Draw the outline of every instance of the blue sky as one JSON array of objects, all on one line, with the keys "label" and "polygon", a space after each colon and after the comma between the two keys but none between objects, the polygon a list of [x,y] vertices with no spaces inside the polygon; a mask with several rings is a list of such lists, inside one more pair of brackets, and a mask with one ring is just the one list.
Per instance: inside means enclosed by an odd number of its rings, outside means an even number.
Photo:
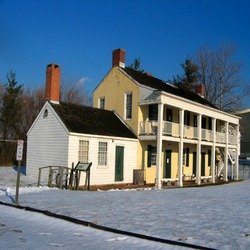
[{"label": "blue sky", "polygon": [[[246,82],[250,83],[250,31],[249,27],[250,19],[250,1],[212,0],[208,1],[188,0],[163,1],[159,0],[112,0],[78,0],[0,0],[0,81],[5,82],[7,72],[12,69],[16,72],[18,82],[31,88],[44,85],[45,79],[45,73],[46,65],[50,63],[58,63],[61,67],[63,79],[88,79],[85,83],[86,88],[90,93],[109,70],[111,66],[111,54],[113,49],[122,48],[126,49],[126,64],[131,63],[136,56],[141,58],[142,66],[145,70],[162,79],[171,79],[174,74],[181,73],[180,65],[188,55],[194,54],[197,49],[203,46],[217,47],[221,42],[228,42],[233,43],[238,47],[237,60],[244,63],[243,76]],[[250,100],[245,103],[250,107]]]}]

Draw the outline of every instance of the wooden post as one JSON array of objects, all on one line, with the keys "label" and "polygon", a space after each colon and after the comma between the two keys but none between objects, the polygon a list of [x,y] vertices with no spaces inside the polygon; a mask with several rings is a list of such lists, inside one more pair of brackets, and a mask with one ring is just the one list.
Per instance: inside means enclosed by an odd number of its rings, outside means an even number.
[{"label": "wooden post", "polygon": [[20,173],[21,165],[21,161],[18,161],[17,177],[16,187],[16,191],[15,202],[17,206],[19,202],[19,193],[20,179]]},{"label": "wooden post", "polygon": [[88,190],[90,190],[90,170],[89,168],[88,175]]},{"label": "wooden post", "polygon": [[72,189],[73,183],[74,168],[74,162],[72,162],[72,165],[70,173],[69,185],[69,189]]},{"label": "wooden post", "polygon": [[59,185],[60,189],[62,189],[63,175],[63,167],[59,167]]},{"label": "wooden post", "polygon": [[48,187],[51,187],[52,183],[52,168],[50,165],[49,170],[49,174]]},{"label": "wooden post", "polygon": [[37,185],[39,188],[41,181],[41,168],[39,168],[38,182],[38,185]]}]

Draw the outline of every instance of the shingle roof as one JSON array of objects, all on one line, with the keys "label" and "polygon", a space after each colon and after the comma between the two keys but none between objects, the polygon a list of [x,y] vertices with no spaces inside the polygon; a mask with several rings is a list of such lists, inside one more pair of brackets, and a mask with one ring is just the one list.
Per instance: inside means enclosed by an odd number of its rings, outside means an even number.
[{"label": "shingle roof", "polygon": [[179,88],[166,83],[166,82],[162,80],[149,75],[145,73],[140,72],[127,67],[123,69],[121,70],[123,70],[131,77],[139,83],[157,90],[163,91],[169,93],[197,102],[201,104],[215,108],[215,106],[208,101],[204,98],[203,98],[191,91],[185,90]]},{"label": "shingle roof", "polygon": [[114,112],[95,108],[81,105],[62,102],[58,104],[50,103],[69,131],[72,132],[86,134],[90,134],[99,135],[120,137],[131,138],[137,138],[133,133],[117,116]]}]

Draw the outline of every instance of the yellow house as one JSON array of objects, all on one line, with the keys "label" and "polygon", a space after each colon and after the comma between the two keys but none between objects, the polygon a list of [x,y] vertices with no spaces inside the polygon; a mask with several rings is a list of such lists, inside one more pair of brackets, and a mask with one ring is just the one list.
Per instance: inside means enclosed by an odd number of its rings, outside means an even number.
[{"label": "yellow house", "polygon": [[138,137],[137,157],[137,168],[144,171],[144,181],[147,183],[155,183],[157,188],[161,188],[163,182],[174,182],[181,186],[183,185],[183,180],[194,180],[198,185],[205,180],[214,183],[219,177],[228,182],[228,177],[238,179],[239,131],[239,117],[218,109],[204,98],[204,85],[196,86],[196,93],[189,91],[185,91],[154,77],[147,73],[139,72],[125,66],[125,51],[122,49],[113,50],[112,57],[112,67],[110,70],[93,92],[93,106],[103,109],[113,110],[119,115]]}]

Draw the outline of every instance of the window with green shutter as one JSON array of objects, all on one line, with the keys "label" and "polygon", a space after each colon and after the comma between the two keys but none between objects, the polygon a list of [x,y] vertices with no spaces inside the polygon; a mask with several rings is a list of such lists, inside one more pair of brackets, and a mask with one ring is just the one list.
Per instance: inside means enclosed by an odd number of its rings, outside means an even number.
[{"label": "window with green shutter", "polygon": [[148,162],[147,166],[149,167],[154,166],[156,165],[157,151],[157,147],[149,145],[148,146],[148,160],[147,164]]}]

